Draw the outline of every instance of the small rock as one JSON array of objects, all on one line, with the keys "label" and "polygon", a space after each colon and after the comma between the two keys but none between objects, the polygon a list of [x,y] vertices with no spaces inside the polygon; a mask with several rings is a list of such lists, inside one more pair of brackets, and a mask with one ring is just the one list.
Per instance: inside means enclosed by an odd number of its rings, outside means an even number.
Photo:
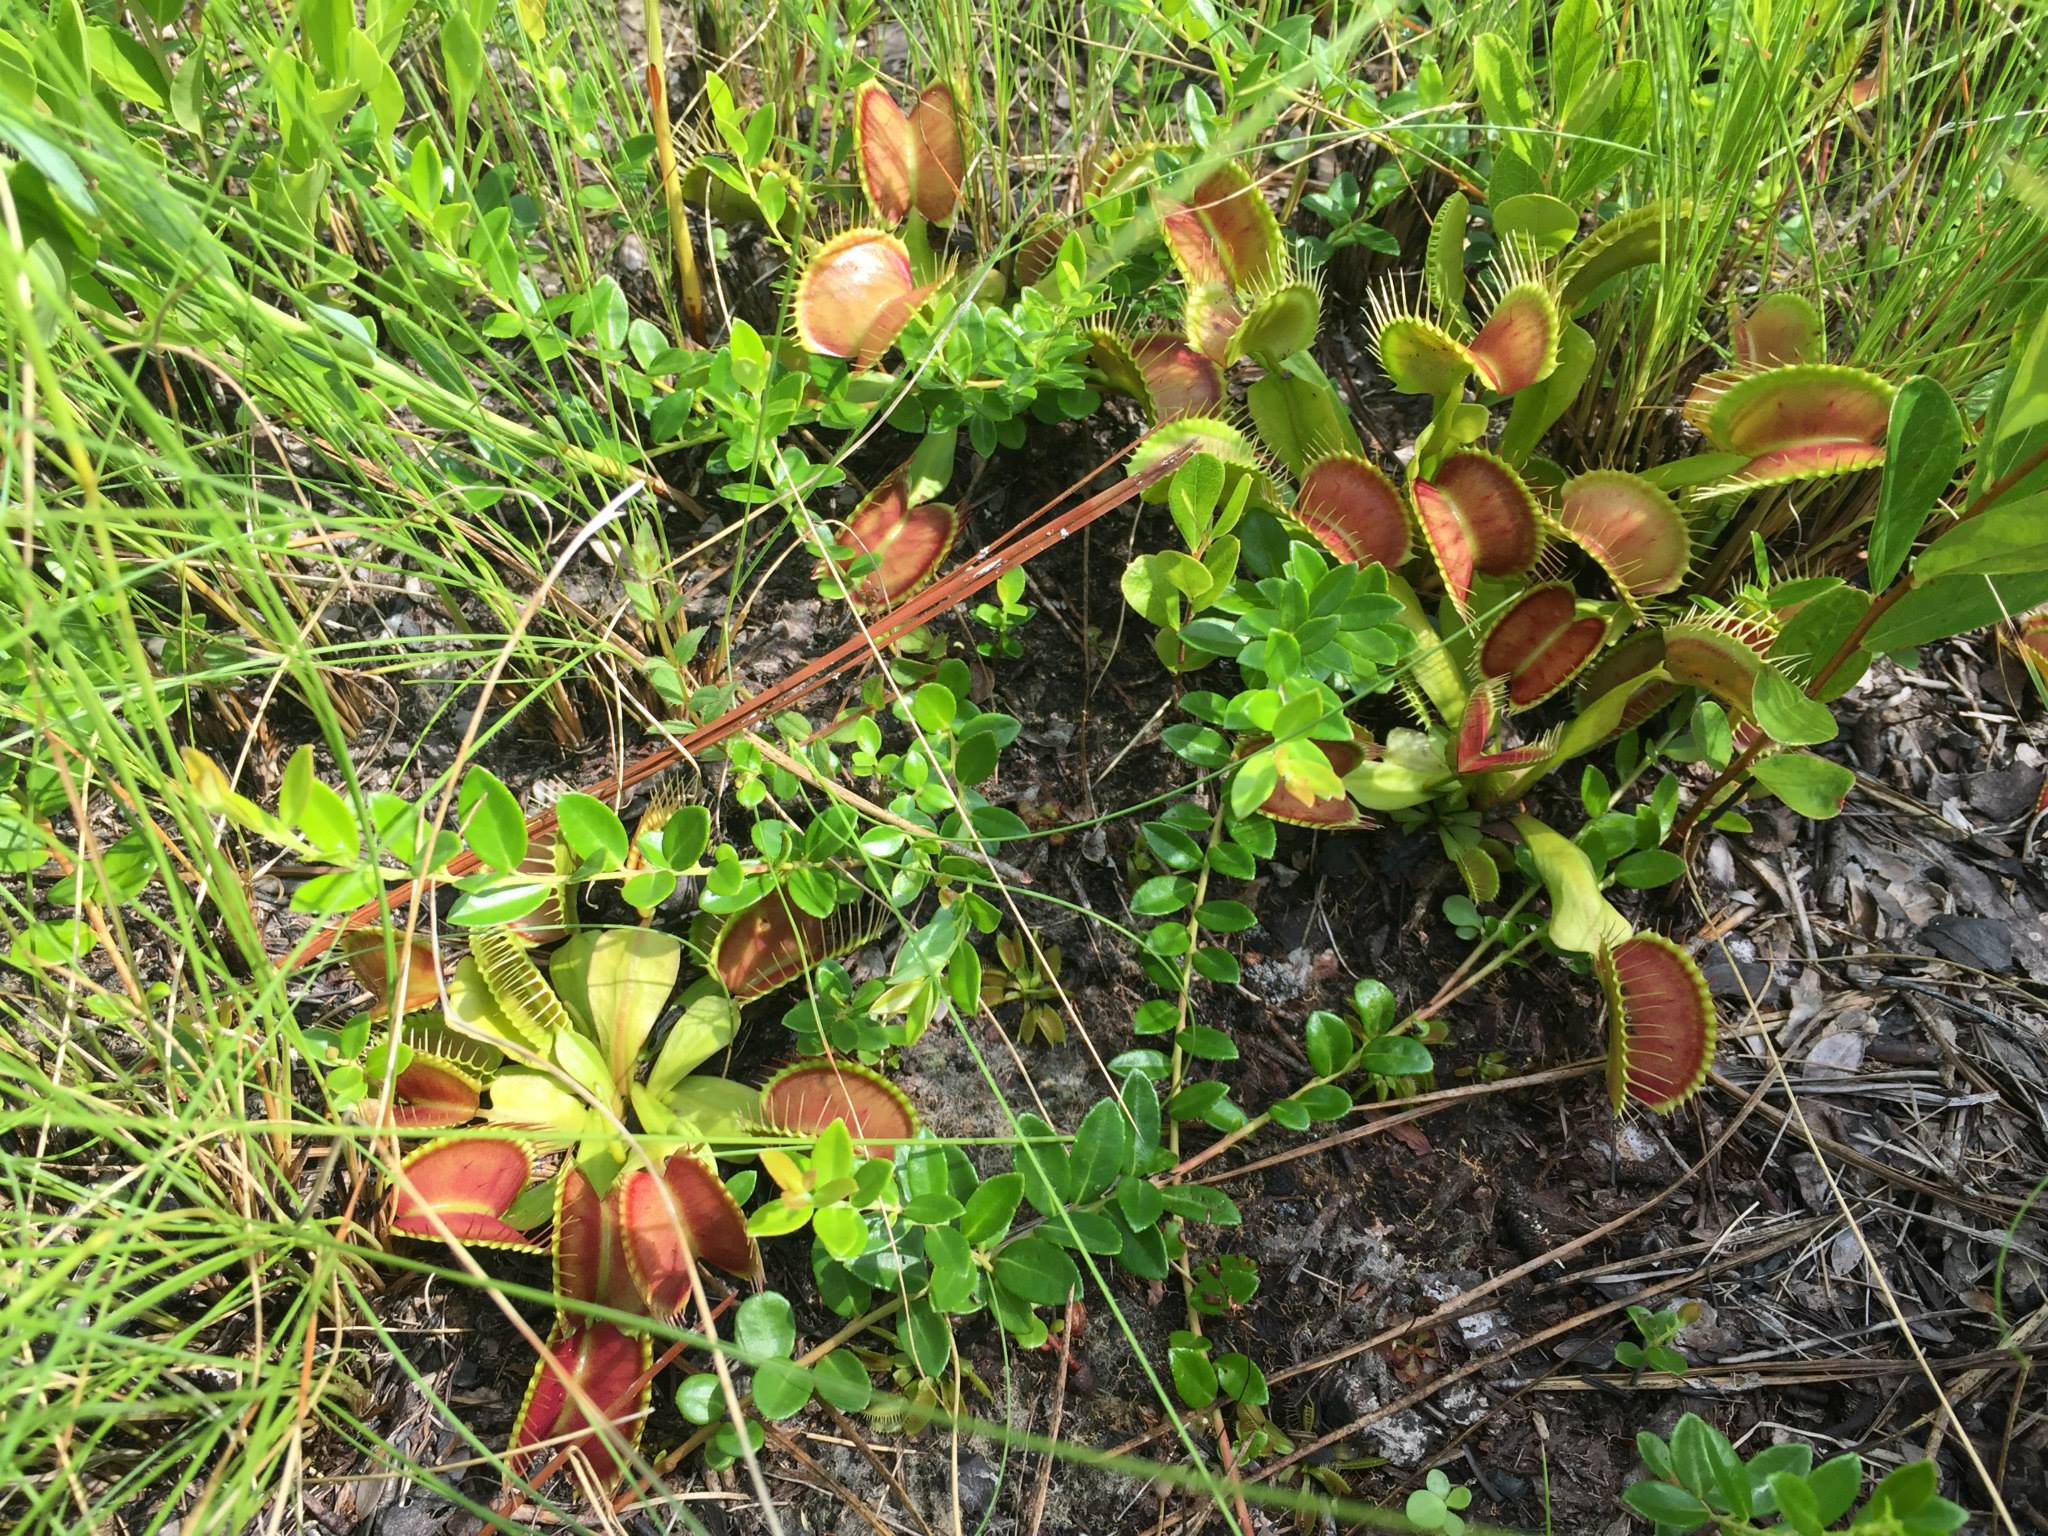
[{"label": "small rock", "polygon": [[1859,1069],[1865,1054],[1865,1035],[1852,1031],[1841,1031],[1828,1035],[1815,1044],[1807,1054],[1802,1071],[1803,1078],[1819,1081],[1852,1077]]},{"label": "small rock", "polygon": [[2015,764],[1970,774],[1967,780],[1967,801],[1978,812],[1996,822],[2015,821],[2031,813],[2042,785],[2043,776],[2039,769]]},{"label": "small rock", "polygon": [[1920,938],[1936,954],[1953,962],[1996,974],[2006,974],[2012,969],[2014,954],[2012,938],[2005,924],[1988,919],[1952,914],[1938,914],[1921,928]]},{"label": "small rock", "polygon": [[1729,958],[1716,954],[1701,969],[1713,995],[1727,997],[1753,997],[1762,1005],[1774,984],[1773,968],[1767,962],[1737,959],[1731,963]]},{"label": "small rock", "polygon": [[1512,1329],[1508,1319],[1502,1311],[1490,1309],[1458,1318],[1455,1323],[1466,1346],[1475,1349],[1496,1345],[1511,1335]]},{"label": "small rock", "polygon": [[358,1528],[363,1536],[442,1536],[449,1510],[449,1505],[438,1501],[420,1501],[411,1503],[391,1504],[373,1512]]}]

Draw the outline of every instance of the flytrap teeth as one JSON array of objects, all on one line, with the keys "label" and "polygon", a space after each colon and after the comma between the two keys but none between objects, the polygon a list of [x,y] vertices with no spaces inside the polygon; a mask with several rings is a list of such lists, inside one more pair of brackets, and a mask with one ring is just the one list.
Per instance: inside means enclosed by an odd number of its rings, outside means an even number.
[{"label": "flytrap teeth", "polygon": [[815,1057],[796,1061],[776,1073],[762,1089],[759,1113],[760,1126],[769,1133],[795,1137],[816,1137],[837,1121],[843,1121],[862,1156],[890,1158],[896,1144],[915,1138],[921,1121],[906,1095],[884,1075],[845,1058]]},{"label": "flytrap teeth", "polygon": [[555,1292],[561,1302],[606,1306],[632,1315],[644,1311],[644,1304],[630,1269],[619,1206],[624,1179],[617,1177],[602,1195],[583,1169],[568,1161],[557,1178],[551,1246]]},{"label": "flytrap teeth", "polygon": [[1437,317],[1425,299],[1411,294],[1397,275],[1388,273],[1367,285],[1362,303],[1366,321],[1373,330],[1378,331],[1398,321],[1409,320],[1420,321],[1457,338],[1453,332],[1454,323]]},{"label": "flytrap teeth", "polygon": [[939,282],[917,283],[909,249],[899,238],[884,230],[856,226],[823,242],[805,263],[798,279],[792,316],[798,341],[809,352],[848,360],[861,370],[872,366],[888,351],[919,306],[938,288]]},{"label": "flytrap teeth", "polygon": [[1796,292],[1782,291],[1763,296],[1747,312],[1737,311],[1730,321],[1730,348],[1737,365],[1743,369],[1760,370],[1784,365],[1821,363],[1825,360],[1826,334],[1822,314],[1812,302]]},{"label": "flytrap teeth", "polygon": [[1183,304],[1183,333],[1188,343],[1202,355],[1220,366],[1228,366],[1233,360],[1233,344],[1245,321],[1245,312],[1235,293],[1224,283],[1189,284]]},{"label": "flytrap teeth", "polygon": [[538,1252],[539,1245],[503,1219],[531,1177],[531,1161],[522,1144],[502,1138],[456,1137],[435,1141],[405,1157],[401,1165],[402,1178],[394,1183],[389,1200],[389,1228],[397,1236],[439,1242],[444,1231],[466,1245]]},{"label": "flytrap teeth", "polygon": [[1228,402],[1222,370],[1215,362],[1178,335],[1162,332],[1132,338],[1129,350],[1146,392],[1141,401],[1153,421],[1162,423],[1218,410]]},{"label": "flytrap teeth", "polygon": [[1270,281],[1285,261],[1285,245],[1276,220],[1260,186],[1241,163],[1226,160],[1203,174],[1182,199],[1155,190],[1154,198],[1163,238],[1175,263],[1190,286],[1220,284],[1236,293],[1247,293]]},{"label": "flytrap teeth", "polygon": [[1726,390],[1747,376],[1747,371],[1739,368],[1712,370],[1698,379],[1680,408],[1682,418],[1704,436],[1716,405]]},{"label": "flytrap teeth", "polygon": [[1368,290],[1365,308],[1380,365],[1397,392],[1441,396],[1462,390],[1476,363],[1460,337],[1407,300],[1390,278]]},{"label": "flytrap teeth", "polygon": [[1690,201],[1683,200],[1669,207],[1654,201],[1606,221],[1576,243],[1557,271],[1561,302],[1568,313],[1577,313],[1610,278],[1632,268],[1658,262],[1664,255],[1666,229],[1690,219],[1693,209]]},{"label": "flytrap teeth", "polygon": [[1269,281],[1256,284],[1238,295],[1243,318],[1227,345],[1228,362],[1246,357],[1278,360],[1305,350],[1314,343],[1322,313],[1324,287],[1320,271],[1303,269],[1290,252]]},{"label": "flytrap teeth", "polygon": [[1792,364],[1745,374],[1722,389],[1701,417],[1703,434],[1716,450],[1748,455],[1749,463],[1719,484],[1700,489],[1703,497],[1873,468],[1883,463],[1893,388],[1885,379],[1860,369],[1821,364]]},{"label": "flytrap teeth", "polygon": [[1468,448],[1449,453],[1429,480],[1418,478],[1410,485],[1414,508],[1426,542],[1456,608],[1465,613],[1476,576],[1507,577],[1527,574],[1541,554],[1544,532],[1535,498],[1518,474],[1504,461],[1482,450]]},{"label": "flytrap teeth", "polygon": [[1553,279],[1512,241],[1505,256],[1487,280],[1488,318],[1465,347],[1482,381],[1496,394],[1511,395],[1546,378],[1556,367],[1564,321]]},{"label": "flytrap teeth", "polygon": [[546,1054],[559,1034],[574,1031],[575,1023],[557,993],[533,963],[526,945],[503,929],[482,931],[472,940],[471,953],[481,971],[490,994],[513,1029],[531,1049]]},{"label": "flytrap teeth", "polygon": [[1573,589],[1563,583],[1545,583],[1528,588],[1498,615],[1479,644],[1476,660],[1482,677],[1500,681],[1508,709],[1519,711],[1536,707],[1572,681],[1596,656],[1606,641],[1607,623],[1597,616],[1579,614]]},{"label": "flytrap teeth", "polygon": [[[1321,831],[1354,830],[1372,825],[1346,794],[1341,792],[1334,797],[1303,794],[1289,787],[1283,779],[1258,809],[1258,813],[1278,822]],[[1370,739],[1361,732],[1348,741],[1317,741],[1313,742],[1340,780],[1373,755],[1375,749]],[[1271,743],[1268,737],[1250,737],[1241,744],[1241,753],[1253,752]]]},{"label": "flytrap teeth", "polygon": [[1370,462],[1347,454],[1334,454],[1312,458],[1302,477],[1292,510],[1293,518],[1339,560],[1354,564],[1380,563],[1389,570],[1398,570],[1413,552],[1410,518],[1405,499],[1391,479]]},{"label": "flytrap teeth", "polygon": [[744,1003],[763,997],[798,979],[813,966],[863,947],[882,931],[885,913],[878,903],[865,899],[835,908],[827,918],[821,920],[795,906],[779,886],[725,919],[712,946],[711,967],[735,1002]]},{"label": "flytrap teeth", "polygon": [[914,210],[932,224],[949,224],[957,208],[965,173],[964,143],[953,91],[941,81],[926,88],[907,115],[880,81],[869,80],[856,89],[853,113],[856,169],[863,189],[878,218],[889,224],[901,223]]},{"label": "flytrap teeth", "polygon": [[1559,733],[1555,728],[1528,742],[1512,747],[1490,748],[1489,743],[1501,718],[1507,697],[1507,682],[1501,678],[1484,679],[1471,692],[1455,743],[1456,770],[1462,777],[1523,768],[1542,761],[1554,753]]},{"label": "flytrap teeth", "polygon": [[1680,946],[1658,935],[1640,932],[1613,946],[1601,945],[1595,966],[1609,1007],[1608,1087],[1611,1104],[1617,1114],[1631,1101],[1659,1113],[1668,1113],[1689,1098],[1704,1082],[1711,1067],[1718,1036],[1717,1017],[1709,989],[1696,964]]},{"label": "flytrap teeth", "polygon": [[874,614],[891,609],[928,584],[950,552],[960,530],[961,517],[954,507],[934,502],[910,505],[907,476],[900,470],[869,493],[834,536],[834,542],[854,552],[842,561],[830,556],[822,557],[815,568],[820,576],[836,563],[841,570],[851,569],[862,557],[875,556],[878,563],[858,579],[848,594],[851,602],[864,613]]},{"label": "flytrap teeth", "polygon": [[1776,636],[1775,626],[1728,610],[1674,621],[1663,628],[1665,671],[1679,684],[1701,688],[1745,715],[1750,711],[1755,680],[1767,660]]},{"label": "flytrap teeth", "polygon": [[1228,407],[1224,377],[1219,363],[1174,331],[1141,330],[1119,315],[1099,317],[1084,329],[1091,343],[1091,361],[1108,388],[1137,400],[1147,419],[1156,425],[1185,416],[1208,414]]},{"label": "flytrap teeth", "polygon": [[[586,1460],[601,1487],[609,1488],[622,1472],[624,1459],[638,1443],[652,1394],[652,1338],[602,1322],[573,1324],[560,1320],[535,1368],[514,1426],[507,1460],[517,1474],[568,1446]],[[585,1414],[584,1402],[594,1405],[600,1418],[595,1423]]]},{"label": "flytrap teeth", "polygon": [[1144,162],[1163,152],[1175,152],[1185,147],[1176,141],[1141,139],[1113,145],[1086,167],[1084,174],[1084,202],[1090,204],[1127,192],[1150,193],[1162,174]]},{"label": "flytrap teeth", "polygon": [[[389,1122],[398,1128],[445,1129],[465,1124],[478,1114],[489,1069],[473,1066],[473,1059],[434,1056],[415,1044],[412,1059],[391,1083],[392,1105]],[[450,1036],[466,1047],[473,1043]]]},{"label": "flytrap teeth", "polygon": [[1683,513],[1661,489],[1639,476],[1616,470],[1596,470],[1576,476],[1562,488],[1555,520],[1558,530],[1599,565],[1619,593],[1641,618],[1641,600],[1672,594],[1681,588],[1694,560],[1691,528]]},{"label": "flytrap teeth", "polygon": [[747,1227],[746,1218],[708,1159],[686,1150],[670,1155],[658,1173],[641,1166],[623,1175],[616,1195],[624,1250],[635,1286],[652,1316],[671,1318],[681,1312],[691,1293],[691,1262],[705,1261],[743,1279],[760,1274],[759,1248]]},{"label": "flytrap teeth", "polygon": [[[2044,684],[2048,686],[2048,608],[2037,608],[2021,615],[1999,631],[1999,638]],[[2048,793],[2048,785],[2044,785],[2044,793]]]},{"label": "flytrap teeth", "polygon": [[[1174,453],[1192,444],[1197,450],[1211,454],[1224,464],[1227,476],[1233,470],[1253,477],[1250,506],[1278,513],[1286,506],[1278,469],[1254,443],[1238,419],[1236,407],[1225,413],[1184,415],[1153,429],[1132,452],[1126,466],[1129,477],[1141,475]],[[1166,502],[1171,479],[1157,482],[1140,494],[1148,505]]]}]

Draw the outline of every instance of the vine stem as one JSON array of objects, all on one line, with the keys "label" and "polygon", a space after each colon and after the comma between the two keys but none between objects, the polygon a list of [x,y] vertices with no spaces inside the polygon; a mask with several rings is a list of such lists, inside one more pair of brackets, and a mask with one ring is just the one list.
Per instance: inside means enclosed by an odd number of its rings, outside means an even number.
[{"label": "vine stem", "polygon": [[[1873,601],[1824,665],[1815,674],[1804,690],[1810,698],[1818,696],[1856,653],[1876,622],[1912,591],[1920,590],[1917,579],[1910,575],[1896,582]],[[1729,787],[1745,779],[1751,766],[1770,741],[1761,735],[1718,775],[1674,826],[1668,841],[1681,849],[1686,846],[1698,823],[1726,802]],[[2048,441],[2044,443],[1973,498],[1949,527],[1971,520],[1996,503],[2011,488],[2048,461]]]}]

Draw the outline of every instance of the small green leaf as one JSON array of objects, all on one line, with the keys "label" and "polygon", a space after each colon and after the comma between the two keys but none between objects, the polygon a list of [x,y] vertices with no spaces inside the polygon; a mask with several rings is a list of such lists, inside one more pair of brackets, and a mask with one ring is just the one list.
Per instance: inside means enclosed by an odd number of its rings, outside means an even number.
[{"label": "small green leaf", "polygon": [[1204,903],[1194,911],[1195,920],[1204,928],[1216,932],[1233,933],[1245,931],[1256,924],[1258,918],[1250,907],[1241,902],[1230,900],[1213,900]]},{"label": "small green leaf", "polygon": [[1104,1099],[1095,1104],[1084,1117],[1076,1133],[1070,1154],[1073,1182],[1072,1199],[1085,1202],[1107,1189],[1123,1171],[1130,1145],[1130,1126],[1121,1103],[1115,1099]]},{"label": "small green leaf", "polygon": [[1753,702],[1758,723],[1773,740],[1785,745],[1804,746],[1830,741],[1837,733],[1837,725],[1830,709],[1810,698],[1774,666],[1766,665],[1759,670],[1754,683]]},{"label": "small green leaf", "polygon": [[1236,1204],[1220,1191],[1205,1185],[1184,1184],[1166,1186],[1159,1191],[1167,1210],[1188,1219],[1220,1226],[1235,1226],[1241,1224],[1242,1216]]},{"label": "small green leaf", "polygon": [[1836,1523],[1854,1503],[1864,1477],[1861,1457],[1852,1451],[1830,1459],[1814,1468],[1805,1480],[1815,1502],[1818,1522],[1823,1529]]},{"label": "small green leaf", "polygon": [[1793,810],[1811,819],[1829,819],[1837,815],[1856,778],[1850,769],[1810,753],[1793,753],[1764,758],[1755,764],[1753,771],[1758,782]]},{"label": "small green leaf", "polygon": [[928,1379],[937,1379],[951,1364],[954,1344],[950,1322],[924,1298],[914,1298],[906,1305],[903,1335],[914,1367],[920,1375]]},{"label": "small green leaf", "polygon": [[1964,451],[1964,426],[1951,394],[1933,379],[1918,375],[1901,386],[1891,402],[1879,502],[1868,542],[1867,566],[1871,593],[1888,587],[1901,569],[1927,518],[1953,478]]},{"label": "small green leaf", "polygon": [[1022,1177],[1024,1198],[1043,1215],[1053,1217],[1071,1199],[1072,1171],[1067,1151],[1046,1122],[1034,1114],[1027,1113],[1017,1117],[1020,1139],[1013,1151],[1013,1170]]},{"label": "small green leaf", "polygon": [[911,703],[912,714],[918,725],[928,731],[940,731],[951,725],[957,716],[958,703],[951,689],[939,683],[927,683],[919,688],[913,696]]},{"label": "small green leaf", "polygon": [[555,808],[559,833],[579,860],[598,860],[604,869],[618,869],[624,865],[628,850],[627,832],[616,812],[602,801],[579,791],[560,796]]},{"label": "small green leaf", "polygon": [[867,1245],[867,1227],[859,1212],[846,1205],[829,1205],[813,1212],[812,1225],[819,1239],[835,1259],[846,1262],[859,1256]]},{"label": "small green leaf", "polygon": [[813,1394],[807,1371],[788,1360],[769,1360],[757,1367],[753,1375],[752,1392],[755,1405],[764,1418],[774,1421],[789,1419],[808,1405]]},{"label": "small green leaf", "polygon": [[1670,884],[1684,874],[1684,862],[1676,855],[1659,847],[1630,853],[1615,868],[1615,878],[1620,884],[1631,889],[1651,889]]},{"label": "small green leaf", "polygon": [[686,1420],[696,1425],[708,1425],[720,1418],[725,1411],[719,1379],[714,1373],[702,1372],[689,1375],[676,1390],[676,1401],[678,1408]]},{"label": "small green leaf", "polygon": [[486,866],[504,872],[514,871],[526,856],[528,843],[526,821],[513,794],[496,776],[480,766],[472,766],[464,776],[458,800],[459,826],[468,846]]},{"label": "small green leaf", "polygon": [[1023,1194],[1024,1182],[1022,1174],[1011,1172],[995,1175],[984,1181],[967,1200],[959,1225],[960,1235],[976,1247],[986,1247],[1002,1238],[1008,1231]]},{"label": "small green leaf", "polygon": [[1426,1044],[1411,1036],[1387,1036],[1369,1041],[1360,1050],[1356,1064],[1359,1069],[1382,1077],[1422,1076],[1429,1074],[1434,1068],[1433,1058]]},{"label": "small green leaf", "polygon": [[[1195,1410],[1206,1409],[1215,1399],[1218,1387],[1217,1373],[1204,1348],[1174,1344],[1168,1348],[1169,1365],[1176,1391],[1185,1406]],[[1177,1334],[1175,1339],[1194,1336]]]},{"label": "small green leaf", "polygon": [[813,1377],[812,1386],[817,1396],[843,1412],[852,1413],[866,1409],[872,1398],[872,1384],[866,1369],[848,1353],[836,1350],[813,1363],[811,1369]]},{"label": "small green leaf", "polygon": [[1319,1009],[1310,1014],[1305,1026],[1305,1048],[1312,1070],[1320,1077],[1334,1077],[1348,1066],[1355,1048],[1350,1028],[1339,1015]]},{"label": "small green leaf", "polygon": [[1072,1259],[1061,1249],[1041,1238],[1028,1236],[1006,1246],[994,1259],[994,1276],[1011,1293],[1028,1302],[1044,1305],[1064,1304],[1080,1285],[1079,1273]]},{"label": "small green leaf", "polygon": [[[516,877],[488,877],[460,884],[463,893],[450,910],[448,921],[456,926],[485,927],[508,924],[537,910],[554,892],[555,887]],[[366,870],[310,881],[298,893],[302,896],[325,879],[360,878],[368,895],[352,894],[348,906],[375,897],[376,877]]]},{"label": "small green leaf", "polygon": [[1131,902],[1133,912],[1141,916],[1155,917],[1169,915],[1180,910],[1192,899],[1195,889],[1193,882],[1181,876],[1170,875],[1154,877],[1145,881],[1133,894]]},{"label": "small green leaf", "polygon": [[1354,984],[1352,991],[1352,1005],[1359,1018],[1362,1030],[1369,1036],[1379,1034],[1392,1027],[1397,1013],[1397,1002],[1390,988],[1376,978],[1363,978]]},{"label": "small green leaf", "polygon": [[703,805],[688,805],[677,809],[662,830],[660,844],[663,858],[671,869],[681,871],[693,868],[702,857],[709,842],[710,832],[710,812]]},{"label": "small green leaf", "polygon": [[1658,1524],[1680,1532],[1691,1531],[1707,1521],[1711,1513],[1706,1505],[1685,1490],[1666,1483],[1645,1481],[1631,1485],[1623,1494],[1623,1501],[1636,1513]]}]

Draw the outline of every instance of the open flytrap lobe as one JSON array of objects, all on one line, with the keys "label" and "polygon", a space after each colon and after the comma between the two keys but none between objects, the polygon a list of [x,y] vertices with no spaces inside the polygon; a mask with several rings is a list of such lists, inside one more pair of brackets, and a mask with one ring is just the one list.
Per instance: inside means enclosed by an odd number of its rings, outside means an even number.
[{"label": "open flytrap lobe", "polygon": [[599,1486],[608,1487],[619,1478],[626,1457],[638,1443],[652,1394],[652,1340],[647,1334],[602,1321],[574,1323],[559,1320],[536,1367],[515,1423],[507,1462],[515,1473],[524,1473],[545,1454],[550,1457],[572,1448],[586,1458]]},{"label": "open flytrap lobe", "polygon": [[1577,676],[1605,644],[1609,627],[1606,618],[1581,611],[1575,592],[1565,583],[1550,582],[1528,588],[1494,619],[1480,644],[1476,663],[1482,678],[1501,682],[1506,709],[1527,710],[1545,702]]},{"label": "open flytrap lobe", "polygon": [[1617,1114],[1631,1102],[1661,1113],[1676,1109],[1705,1082],[1717,1043],[1717,1017],[1707,984],[1695,963],[1679,945],[1659,935],[1639,932],[1618,944],[1601,946],[1594,963],[1609,1009],[1608,1083],[1610,1100]]},{"label": "open flytrap lobe", "polygon": [[953,506],[935,502],[913,503],[908,469],[898,471],[872,490],[849,517],[834,541],[846,554],[827,554],[817,563],[817,575],[834,567],[848,574],[847,589],[850,600],[865,613],[883,612],[897,605],[933,580],[953,546],[961,527],[961,516]]},{"label": "open flytrap lobe", "polygon": [[444,1129],[468,1123],[479,1113],[484,1088],[502,1061],[502,1053],[494,1047],[449,1030],[436,1013],[424,1012],[405,1019],[394,1033],[402,1049],[401,1064],[389,1081],[392,1106],[388,1122],[401,1129]]},{"label": "open flytrap lobe", "polygon": [[1223,368],[1250,357],[1270,366],[1311,346],[1321,319],[1322,291],[1319,279],[1303,265],[1285,239],[1259,185],[1240,163],[1227,162],[1202,172],[1198,181],[1180,194],[1155,186],[1151,200],[1166,247],[1186,284],[1182,330],[1190,347]]},{"label": "open flytrap lobe", "polygon": [[856,1151],[867,1157],[890,1158],[895,1144],[915,1138],[921,1121],[906,1095],[884,1075],[846,1059],[818,1057],[792,1063],[775,1074],[763,1087],[758,1115],[759,1128],[774,1135],[809,1137],[817,1135],[842,1120],[853,1138]]},{"label": "open flytrap lobe", "polygon": [[699,1258],[741,1278],[759,1277],[760,1259],[755,1240],[747,1229],[745,1216],[709,1161],[687,1150],[668,1157],[658,1174],[642,1167],[626,1173],[617,1184],[618,1209],[626,1256],[637,1288],[653,1315],[668,1318],[680,1312],[689,1294],[689,1265]]},{"label": "open flytrap lobe", "polygon": [[389,1201],[389,1229],[398,1236],[441,1241],[444,1233],[468,1245],[538,1252],[538,1245],[504,1219],[531,1176],[531,1161],[523,1145],[505,1138],[445,1138],[411,1153],[403,1161]]},{"label": "open flytrap lobe", "polygon": [[889,914],[878,903],[864,899],[836,908],[823,919],[797,907],[780,886],[723,920],[711,951],[711,968],[734,1001],[743,1003],[767,995],[793,982],[822,962],[848,954],[871,941],[883,930]]},{"label": "open flytrap lobe", "polygon": [[1640,616],[1642,600],[1678,592],[1690,572],[1694,549],[1690,527],[1683,513],[1661,489],[1638,475],[1616,470],[1593,470],[1574,477],[1559,491],[1555,521],[1556,529],[1598,564],[1619,594]]},{"label": "open flytrap lobe", "polygon": [[1376,466],[1357,456],[1336,453],[1313,462],[1302,475],[1291,512],[1293,519],[1341,561],[1353,564],[1377,563],[1396,570],[1408,560],[1412,548],[1411,519],[1402,494],[1389,477]]},{"label": "open flytrap lobe", "polygon": [[1462,449],[1447,456],[1428,480],[1418,476],[1411,485],[1418,521],[1447,591],[1461,612],[1467,605],[1476,576],[1502,578],[1524,575],[1534,567],[1543,550],[1544,530],[1535,498],[1522,478],[1504,461],[1479,449]]},{"label": "open flytrap lobe", "polygon": [[1171,331],[1132,332],[1119,322],[1106,319],[1088,328],[1092,362],[1105,388],[1136,400],[1148,420],[1157,424],[1188,415],[1207,415],[1222,407],[1227,399],[1222,367],[1196,345]]},{"label": "open flytrap lobe", "polygon": [[955,93],[949,85],[938,81],[925,88],[907,115],[880,82],[870,80],[856,90],[853,106],[856,165],[861,185],[876,216],[890,225],[901,223],[914,211],[931,224],[949,225],[958,209],[966,172],[966,139]]},{"label": "open flytrap lobe", "polygon": [[873,366],[888,352],[919,307],[938,289],[938,282],[918,283],[909,249],[898,237],[880,229],[854,228],[823,242],[806,260],[799,275],[792,311],[797,338],[806,351],[848,360],[862,370]]},{"label": "open flytrap lobe", "polygon": [[[1270,795],[1257,807],[1257,813],[1277,822],[1323,831],[1357,830],[1372,824],[1342,790],[1342,779],[1366,759],[1373,746],[1370,735],[1358,729],[1349,741],[1307,741],[1306,749],[1319,753],[1339,787],[1335,794],[1318,794],[1311,788],[1292,783],[1283,772]],[[1270,738],[1250,735],[1239,745],[1240,756],[1270,746]]]},{"label": "open flytrap lobe", "polygon": [[1684,416],[1714,450],[1747,460],[1696,494],[1704,498],[1744,493],[1758,488],[1869,470],[1883,465],[1895,387],[1876,373],[1825,363],[1826,333],[1821,314],[1801,295],[1776,291],[1730,316],[1730,363],[1701,377],[1681,406]]}]

